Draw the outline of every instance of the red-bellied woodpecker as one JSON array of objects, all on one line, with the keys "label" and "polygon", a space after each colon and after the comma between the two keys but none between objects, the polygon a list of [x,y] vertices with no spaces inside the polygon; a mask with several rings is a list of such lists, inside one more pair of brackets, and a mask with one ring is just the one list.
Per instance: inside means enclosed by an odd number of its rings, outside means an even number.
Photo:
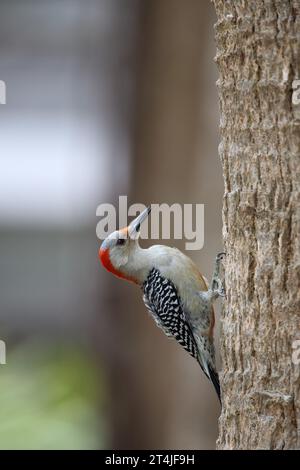
[{"label": "red-bellied woodpecker", "polygon": [[205,374],[212,382],[220,400],[220,387],[215,364],[215,356],[213,340],[213,332],[215,320],[212,302],[219,296],[224,296],[224,291],[222,283],[219,277],[220,263],[223,258],[224,252],[217,255],[211,284],[208,288],[206,281],[192,260],[175,248],[159,245],[155,245],[143,250],[139,245],[138,241],[141,225],[150,212],[150,207],[144,211],[127,227],[113,233],[104,240],[99,251],[100,260],[106,269],[119,277],[133,282],[141,286],[143,293],[143,300],[158,326],[164,331],[167,336],[175,339],[197,360]]}]

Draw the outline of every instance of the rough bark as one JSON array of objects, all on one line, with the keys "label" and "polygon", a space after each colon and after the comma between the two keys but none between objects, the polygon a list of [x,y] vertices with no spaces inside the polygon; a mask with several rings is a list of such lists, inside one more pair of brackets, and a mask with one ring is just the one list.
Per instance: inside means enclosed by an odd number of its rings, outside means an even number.
[{"label": "rough bark", "polygon": [[220,155],[223,167],[225,186],[223,213],[223,236],[227,254],[225,279],[227,292],[224,311],[221,343],[223,404],[218,445],[219,449],[294,449],[300,447],[300,365],[293,362],[293,342],[300,337],[299,327],[300,283],[300,216],[299,207],[300,191],[299,172],[300,136],[299,128],[300,108],[292,101],[293,81],[299,78],[300,28],[300,2],[295,0],[255,0],[234,1],[214,0],[218,20],[216,25],[217,59],[220,76],[218,82],[221,117],[221,134]]}]

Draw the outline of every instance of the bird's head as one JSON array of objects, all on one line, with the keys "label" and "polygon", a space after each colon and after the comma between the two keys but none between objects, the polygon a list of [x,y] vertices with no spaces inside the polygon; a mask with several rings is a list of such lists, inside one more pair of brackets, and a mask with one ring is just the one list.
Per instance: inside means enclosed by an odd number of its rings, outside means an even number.
[{"label": "bird's head", "polygon": [[151,206],[150,206],[131,222],[129,226],[111,233],[103,242],[99,251],[99,257],[102,264],[108,271],[121,278],[138,283],[138,281],[132,273],[132,259],[134,254],[138,247],[138,241],[140,234],[141,226],[142,222],[146,219],[151,211]]}]

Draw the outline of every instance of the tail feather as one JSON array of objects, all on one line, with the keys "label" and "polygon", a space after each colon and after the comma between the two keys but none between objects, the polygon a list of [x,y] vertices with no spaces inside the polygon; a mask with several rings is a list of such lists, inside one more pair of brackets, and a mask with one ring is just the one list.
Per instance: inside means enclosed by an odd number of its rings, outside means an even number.
[{"label": "tail feather", "polygon": [[216,392],[218,396],[219,400],[222,406],[221,397],[221,393],[219,380],[218,373],[208,365],[209,377],[211,381],[214,386]]}]

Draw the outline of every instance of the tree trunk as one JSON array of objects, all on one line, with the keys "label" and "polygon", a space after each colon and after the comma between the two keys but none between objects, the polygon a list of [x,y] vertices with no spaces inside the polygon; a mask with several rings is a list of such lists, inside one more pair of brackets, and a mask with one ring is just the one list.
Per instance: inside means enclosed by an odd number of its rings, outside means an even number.
[{"label": "tree trunk", "polygon": [[298,0],[246,0],[242,2],[214,0],[218,20],[216,25],[217,59],[220,77],[218,82],[221,117],[221,136],[220,155],[223,167],[225,190],[223,210],[223,235],[227,255],[225,280],[227,293],[224,310],[221,345],[222,363],[221,383],[223,394],[223,410],[220,420],[219,449],[294,449],[300,447],[300,365],[294,360],[293,349],[299,340],[300,268],[299,156],[300,150],[299,105],[292,95],[299,74],[300,32],[300,5]]}]

